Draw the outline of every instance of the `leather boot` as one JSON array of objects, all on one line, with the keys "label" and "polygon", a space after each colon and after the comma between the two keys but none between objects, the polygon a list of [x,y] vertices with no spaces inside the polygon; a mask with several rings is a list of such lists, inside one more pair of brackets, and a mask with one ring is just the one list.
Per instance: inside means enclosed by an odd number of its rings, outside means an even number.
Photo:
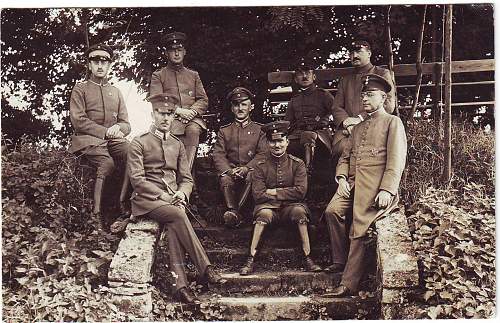
[{"label": "leather boot", "polygon": [[241,223],[241,215],[236,211],[238,206],[236,201],[235,194],[232,187],[226,186],[222,188],[225,203],[228,209],[224,214],[223,217],[225,225],[233,228],[239,226]]},{"label": "leather boot", "polygon": [[104,188],[104,186],[105,178],[101,178],[99,177],[95,179],[94,192],[94,198],[93,215],[97,218],[99,225],[99,229],[101,230],[108,231],[109,229],[106,224],[106,222],[101,210],[101,201]]},{"label": "leather boot", "polygon": [[194,160],[196,156],[197,146],[185,146],[187,158],[189,166],[189,169],[192,170],[193,168]]},{"label": "leather boot", "polygon": [[200,301],[188,287],[183,287],[176,291],[174,295],[174,299],[183,303],[190,304],[198,304],[202,303]]},{"label": "leather boot", "polygon": [[246,261],[244,265],[241,269],[239,274],[243,276],[251,274],[254,270],[254,257],[252,256],[248,256]]},{"label": "leather boot", "polygon": [[119,217],[124,218],[129,218],[131,214],[131,210],[130,207],[127,202],[130,198],[130,179],[127,170],[125,170],[125,173],[123,177],[123,181],[122,183],[120,195],[119,210]]},{"label": "leather boot", "polygon": [[322,268],[314,262],[310,256],[305,256],[304,261],[304,266],[307,272],[318,272],[322,271]]},{"label": "leather boot", "polygon": [[304,161],[307,171],[307,172],[309,176],[311,175],[313,170],[312,167],[312,163],[314,156],[314,154],[315,146],[314,146],[310,144],[305,144],[304,147],[305,150]]}]

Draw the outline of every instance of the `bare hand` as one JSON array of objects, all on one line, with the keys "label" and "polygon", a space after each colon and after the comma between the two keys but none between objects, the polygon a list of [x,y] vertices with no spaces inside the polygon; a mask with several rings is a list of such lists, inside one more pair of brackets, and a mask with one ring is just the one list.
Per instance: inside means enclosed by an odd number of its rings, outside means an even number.
[{"label": "bare hand", "polygon": [[342,130],[342,133],[346,136],[350,136],[352,132],[352,130],[354,126],[352,125],[351,125],[346,128],[347,129]]},{"label": "bare hand", "polygon": [[346,129],[350,126],[353,126],[358,124],[362,121],[361,120],[359,117],[348,117],[348,118],[344,120],[342,124],[345,129]]},{"label": "bare hand", "polygon": [[277,191],[274,187],[274,189],[266,189],[266,192],[265,193],[272,196],[277,196]]},{"label": "bare hand", "polygon": [[120,129],[120,125],[116,124],[107,129],[105,137],[114,139],[117,138],[123,138],[123,134]]},{"label": "bare hand", "polygon": [[350,197],[350,192],[351,188],[348,182],[344,177],[340,177],[339,181],[339,185],[337,190],[337,194],[341,196],[341,197],[348,198]]},{"label": "bare hand", "polygon": [[378,208],[384,209],[388,207],[392,199],[392,194],[384,190],[380,190],[376,197],[375,198],[375,203],[380,207]]},{"label": "bare hand", "polygon": [[248,167],[244,166],[240,166],[242,167],[235,167],[232,171],[232,175],[237,177],[240,178],[245,178],[249,170]]},{"label": "bare hand", "polygon": [[185,197],[184,193],[180,191],[176,191],[172,197],[172,204],[176,205],[179,204],[184,205],[185,203]]},{"label": "bare hand", "polygon": [[176,114],[183,119],[185,119],[188,121],[192,120],[197,114],[198,113],[194,110],[185,108],[177,108],[176,110]]}]

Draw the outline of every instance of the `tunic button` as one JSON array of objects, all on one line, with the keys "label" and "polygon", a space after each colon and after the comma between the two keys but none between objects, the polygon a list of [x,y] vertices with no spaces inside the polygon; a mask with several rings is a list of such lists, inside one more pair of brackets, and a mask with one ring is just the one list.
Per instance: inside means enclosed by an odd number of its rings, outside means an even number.
[{"label": "tunic button", "polygon": [[112,96],[112,93],[110,92],[107,94],[110,96]]}]

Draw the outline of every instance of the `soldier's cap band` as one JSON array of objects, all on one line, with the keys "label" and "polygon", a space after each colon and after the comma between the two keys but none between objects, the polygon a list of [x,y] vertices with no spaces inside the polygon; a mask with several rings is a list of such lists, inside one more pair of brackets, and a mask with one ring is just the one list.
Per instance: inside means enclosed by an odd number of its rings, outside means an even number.
[{"label": "soldier's cap band", "polygon": [[282,139],[282,138],[287,136],[287,133],[279,132],[275,132],[277,133],[271,133],[267,135],[267,138],[270,140],[277,140]]},{"label": "soldier's cap band", "polygon": [[111,58],[106,56],[98,55],[96,55],[88,57],[89,61],[98,62],[111,62]]}]

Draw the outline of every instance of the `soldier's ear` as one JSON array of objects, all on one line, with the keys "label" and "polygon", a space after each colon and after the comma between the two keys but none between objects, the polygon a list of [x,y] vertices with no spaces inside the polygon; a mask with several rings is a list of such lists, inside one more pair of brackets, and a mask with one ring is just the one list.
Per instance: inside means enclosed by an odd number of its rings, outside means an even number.
[{"label": "soldier's ear", "polygon": [[313,70],[313,78],[312,76],[314,82],[315,80],[316,82],[316,75]]}]

